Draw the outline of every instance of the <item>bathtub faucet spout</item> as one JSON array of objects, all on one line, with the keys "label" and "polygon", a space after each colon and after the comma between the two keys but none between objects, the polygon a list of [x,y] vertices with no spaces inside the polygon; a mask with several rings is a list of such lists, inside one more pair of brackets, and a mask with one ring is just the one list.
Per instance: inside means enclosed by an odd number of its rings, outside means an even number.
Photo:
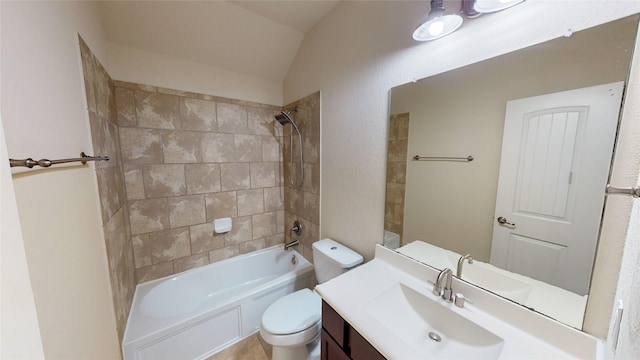
[{"label": "bathtub faucet spout", "polygon": [[292,247],[295,246],[299,245],[299,240],[294,240],[290,242],[285,244],[284,246],[284,250],[287,250]]}]

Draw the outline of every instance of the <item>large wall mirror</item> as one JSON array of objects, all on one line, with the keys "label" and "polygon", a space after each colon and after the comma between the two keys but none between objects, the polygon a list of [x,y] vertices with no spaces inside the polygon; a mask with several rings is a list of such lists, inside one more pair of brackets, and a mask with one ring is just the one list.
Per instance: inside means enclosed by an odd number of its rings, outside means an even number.
[{"label": "large wall mirror", "polygon": [[385,243],[400,243],[397,251],[440,269],[448,267],[461,278],[577,328],[582,326],[598,239],[607,183],[621,107],[640,16],[634,15],[497,57],[391,89],[391,105],[385,217]]}]

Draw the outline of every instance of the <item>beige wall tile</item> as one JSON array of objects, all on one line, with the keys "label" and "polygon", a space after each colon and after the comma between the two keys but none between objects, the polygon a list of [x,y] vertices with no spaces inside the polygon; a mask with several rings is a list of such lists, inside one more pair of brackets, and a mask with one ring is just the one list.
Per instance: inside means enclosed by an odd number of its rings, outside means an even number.
[{"label": "beige wall tile", "polygon": [[137,283],[141,283],[146,282],[167,276],[174,274],[173,273],[173,264],[172,260],[167,262],[161,263],[136,269],[136,273]]},{"label": "beige wall tile", "polygon": [[143,167],[143,177],[145,188],[145,193],[148,198],[186,195],[186,185],[184,169],[184,165],[178,164],[172,165],[148,165]]},{"label": "beige wall tile", "polygon": [[200,146],[200,134],[195,132],[181,131],[174,131],[163,136],[163,143],[164,163],[195,163],[202,162],[202,158]]},{"label": "beige wall tile", "polygon": [[106,168],[102,169],[96,169],[97,180],[102,214],[102,218],[105,223],[119,210],[122,205],[119,203],[117,193],[115,175],[114,168]]},{"label": "beige wall tile", "polygon": [[133,91],[129,89],[118,87],[116,87],[115,90],[117,113],[118,126],[136,127],[137,123],[135,115],[135,109]]},{"label": "beige wall tile", "polygon": [[260,135],[273,135],[275,126],[281,126],[275,119],[275,115],[279,113],[274,110],[250,107],[247,109],[248,123],[248,129],[251,134]]},{"label": "beige wall tile", "polygon": [[214,219],[228,217],[234,218],[238,216],[236,196],[235,190],[230,192],[225,192],[209,194],[205,195],[206,206],[207,222],[213,221]]},{"label": "beige wall tile", "polygon": [[190,225],[200,224],[206,221],[205,204],[205,199],[204,195],[189,195],[191,196],[172,197],[167,200],[168,201],[169,219],[171,228],[175,228]]},{"label": "beige wall tile", "polygon": [[388,183],[386,191],[386,201],[391,203],[398,204],[403,204],[404,202],[405,184]]},{"label": "beige wall tile", "polygon": [[201,145],[203,161],[206,162],[231,162],[235,160],[234,135],[232,134],[208,133],[203,133],[201,136]]},{"label": "beige wall tile", "polygon": [[115,101],[115,94],[111,90],[111,79],[104,68],[99,61],[95,61],[94,66],[94,87],[96,99],[96,109],[98,114],[105,119],[110,119],[111,115],[111,110],[114,109]]},{"label": "beige wall tile", "polygon": [[244,189],[248,189],[251,187],[250,178],[250,167],[249,163],[224,163],[220,164],[221,172],[221,190],[224,191]]},{"label": "beige wall tile", "polygon": [[234,137],[235,157],[236,161],[243,162],[257,162],[262,161],[262,148],[261,141],[262,137],[254,135],[235,135]]},{"label": "beige wall tile", "polygon": [[266,213],[252,215],[253,238],[256,239],[262,238],[276,234],[276,212],[268,212]]},{"label": "beige wall tile", "polygon": [[132,237],[133,252],[134,254],[135,267],[139,268],[147,266],[152,265],[151,254],[151,249],[149,241],[149,234],[140,234]]},{"label": "beige wall tile", "polygon": [[408,142],[407,140],[396,140],[388,142],[388,161],[396,162],[401,161],[406,161],[406,158]]},{"label": "beige wall tile", "polygon": [[177,96],[149,92],[136,90],[134,94],[135,102],[137,123],[139,127],[162,129],[181,129],[180,122],[178,100]]},{"label": "beige wall tile", "polygon": [[214,132],[217,130],[216,115],[216,102],[182,97],[180,100],[180,112],[182,119],[182,125],[183,129],[188,130]]},{"label": "beige wall tile", "polygon": [[250,216],[245,217],[240,217],[232,219],[233,223],[232,230],[224,235],[225,241],[225,246],[236,245],[243,242],[253,240],[252,231],[252,220]]},{"label": "beige wall tile", "polygon": [[164,197],[160,199],[140,200],[129,201],[129,206],[131,233],[134,235],[162,230],[170,227],[167,208],[167,201]]},{"label": "beige wall tile", "polygon": [[261,162],[257,163],[250,163],[251,181],[251,188],[258,188],[273,187],[277,185],[277,177],[278,173],[279,163],[275,162]]},{"label": "beige wall tile", "polygon": [[267,211],[281,210],[284,206],[284,188],[280,186],[278,187],[264,188],[264,210]]},{"label": "beige wall tile", "polygon": [[156,232],[149,234],[149,239],[151,250],[151,257],[154,264],[167,261],[172,260],[191,255],[189,235],[189,228],[187,227]]},{"label": "beige wall tile", "polygon": [[187,164],[185,167],[186,185],[188,194],[196,194],[216,192],[221,192],[220,164]]},{"label": "beige wall tile", "polygon": [[240,249],[238,245],[234,245],[232,246],[228,246],[220,249],[214,250],[209,252],[210,263],[218,262],[229,258],[234,257],[240,254]]},{"label": "beige wall tile", "polygon": [[224,247],[224,234],[218,234],[214,233],[212,223],[206,223],[192,226],[190,228],[191,252],[194,254],[210,251]]},{"label": "beige wall tile", "polygon": [[265,237],[265,246],[268,247],[285,244],[284,243],[284,233],[281,233],[270,236]]},{"label": "beige wall tile", "polygon": [[310,193],[305,191],[303,195],[304,207],[304,214],[307,219],[316,224],[319,224],[319,205],[320,199],[319,195]]},{"label": "beige wall tile", "polygon": [[126,187],[127,199],[130,200],[143,199],[145,198],[144,189],[143,177],[142,172],[142,167],[135,165],[130,165],[124,164],[124,175]]},{"label": "beige wall tile", "polygon": [[266,136],[262,136],[261,140],[262,150],[262,161],[272,161],[277,162],[281,161],[282,146],[281,145],[282,137]]},{"label": "beige wall tile", "polygon": [[247,116],[247,111],[245,107],[240,105],[225,103],[217,103],[217,123],[219,132],[228,133],[248,133]]},{"label": "beige wall tile", "polygon": [[242,216],[263,213],[264,211],[264,192],[262,188],[258,189],[246,190],[237,190],[237,200],[238,216]]},{"label": "beige wall tile", "polygon": [[119,132],[122,156],[124,161],[128,163],[135,163],[139,164],[152,163],[163,163],[162,142],[162,132],[157,130],[121,127]]},{"label": "beige wall tile", "polygon": [[85,85],[85,89],[87,101],[88,109],[90,112],[97,113],[94,84],[94,64],[95,60],[93,54],[87,45],[81,37],[79,40],[80,46],[82,63],[83,67],[83,77]]},{"label": "beige wall tile", "polygon": [[187,270],[207,265],[209,264],[209,257],[207,252],[202,254],[198,254],[174,260],[174,271],[176,274]]},{"label": "beige wall tile", "polygon": [[241,254],[244,254],[263,249],[266,247],[266,243],[264,238],[260,238],[262,239],[258,239],[241,243],[239,245],[239,250]]}]

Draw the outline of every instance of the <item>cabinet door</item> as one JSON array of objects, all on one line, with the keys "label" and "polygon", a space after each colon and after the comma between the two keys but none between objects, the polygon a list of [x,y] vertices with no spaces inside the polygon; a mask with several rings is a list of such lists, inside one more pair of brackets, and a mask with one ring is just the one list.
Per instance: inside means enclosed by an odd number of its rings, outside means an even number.
[{"label": "cabinet door", "polygon": [[345,347],[345,322],[341,316],[332,308],[325,302],[323,300],[322,305],[322,326],[328,333],[337,343],[341,347]]},{"label": "cabinet door", "polygon": [[321,335],[321,360],[350,360],[349,356],[346,355],[343,350],[323,328]]},{"label": "cabinet door", "polygon": [[367,340],[362,337],[359,333],[349,326],[349,339],[350,355],[353,360],[385,360],[385,357],[376,350]]}]

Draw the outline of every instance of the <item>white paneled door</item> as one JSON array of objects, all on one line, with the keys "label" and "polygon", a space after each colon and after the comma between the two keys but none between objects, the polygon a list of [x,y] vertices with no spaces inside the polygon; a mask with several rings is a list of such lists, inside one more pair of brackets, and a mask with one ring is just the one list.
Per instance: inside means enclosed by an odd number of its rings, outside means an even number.
[{"label": "white paneled door", "polygon": [[558,286],[582,295],[588,292],[598,235],[623,90],[623,82],[620,82],[515,100],[507,102],[491,255],[491,264]]}]

